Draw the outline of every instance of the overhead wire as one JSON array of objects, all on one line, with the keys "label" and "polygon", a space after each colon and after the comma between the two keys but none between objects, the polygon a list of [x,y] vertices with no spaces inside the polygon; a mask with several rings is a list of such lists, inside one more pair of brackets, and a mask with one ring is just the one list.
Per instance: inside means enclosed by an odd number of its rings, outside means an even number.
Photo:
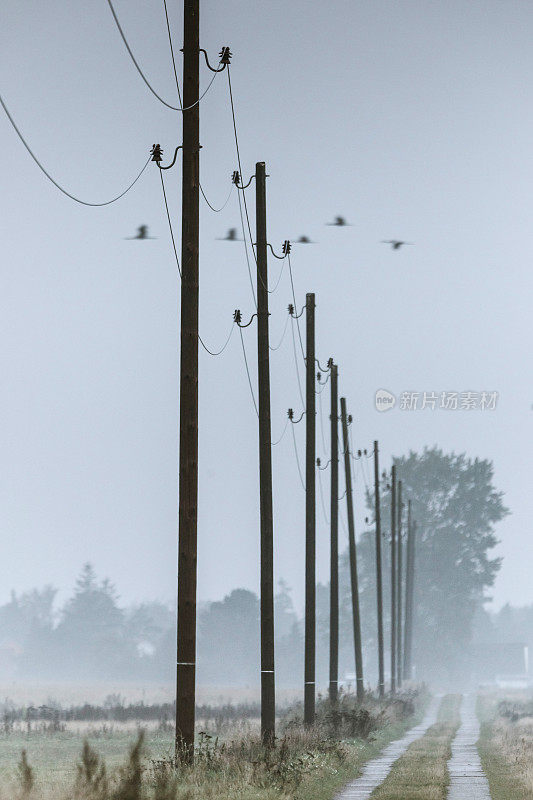
[{"label": "overhead wire", "polygon": [[295,434],[294,425],[291,424],[291,428],[293,440],[295,457],[299,476],[302,487],[305,492],[306,488],[303,478],[300,463],[297,446]]},{"label": "overhead wire", "polygon": [[253,403],[257,417],[259,416],[258,408],[253,389],[249,367],[247,358],[242,329],[239,327],[240,336],[244,361],[248,382]]},{"label": "overhead wire", "polygon": [[[180,280],[182,277],[182,273],[175,240],[167,199],[163,175],[161,168],[160,173],[163,196],[173,249]],[[205,351],[210,355],[215,357],[221,355],[226,349],[231,339],[235,325],[235,322],[233,322],[226,340],[224,344],[220,350],[216,351],[211,350],[205,343],[198,332],[198,340]]]},{"label": "overhead wire", "polygon": [[329,519],[326,510],[322,483],[321,472],[320,468],[318,468],[319,488],[319,492],[321,500],[322,511],[326,525],[329,525]]},{"label": "overhead wire", "polygon": [[167,4],[166,0],[163,0],[165,13],[168,36],[174,73],[178,96],[180,109],[183,107],[181,95],[177,73],[176,63],[175,61],[170,24],[169,20]]},{"label": "overhead wire", "polygon": [[[227,67],[228,85],[233,125],[237,157],[240,175],[243,176],[242,167],[238,137],[236,120],[235,107],[234,103],[229,63]],[[249,234],[250,238],[250,242],[254,259],[257,264],[257,261],[254,249],[251,227],[247,205],[245,189],[242,188],[243,199]]]},{"label": "overhead wire", "polygon": [[42,172],[52,183],[58,189],[65,195],[76,202],[83,205],[93,207],[101,207],[112,204],[123,197],[137,182],[147,167],[150,161],[150,156],[139,173],[126,189],[110,200],[103,202],[89,202],[79,198],[68,191],[57,182],[45,168],[33,152],[15,122],[2,97],[0,95],[0,102],[10,122],[22,143],[31,157]]},{"label": "overhead wire", "polygon": [[[163,0],[167,30],[171,54],[172,63],[178,97],[180,110],[183,110],[182,100],[174,53],[171,30],[170,25],[167,4],[166,0]],[[225,202],[220,208],[215,208],[208,199],[200,181],[199,186],[200,190],[205,201],[211,210],[217,213],[221,212],[229,202],[233,188],[233,184]]]},{"label": "overhead wire", "polygon": [[282,433],[279,438],[275,441],[271,442],[271,446],[277,446],[283,439],[287,430],[288,425],[290,420],[287,416],[286,421]]},{"label": "overhead wire", "polygon": [[306,405],[304,398],[301,384],[298,363],[298,357],[297,353],[295,336],[294,331],[293,316],[291,316],[291,330],[293,346],[293,350],[294,356],[296,373],[299,392],[302,405],[305,409]]},{"label": "overhead wire", "polygon": [[233,190],[233,183],[229,192],[227,197],[223,205],[218,208],[216,208],[212,205],[207,197],[201,184],[201,182],[199,185],[201,193],[206,203],[212,211],[216,213],[220,213],[227,205],[231,197]]},{"label": "overhead wire", "polygon": [[222,354],[228,346],[232,336],[235,326],[235,322],[233,322],[228,336],[222,348],[218,351],[211,351],[206,345],[203,341],[199,333],[198,338],[203,347],[208,354],[212,356],[217,356]]},{"label": "overhead wire", "polygon": [[[269,294],[273,294],[277,289],[279,285],[284,272],[286,255],[283,260],[284,262],[281,266],[280,272],[273,288],[271,289],[266,288]],[[262,280],[263,286],[264,284]],[[276,258],[278,258],[277,255]]]},{"label": "overhead wire", "polygon": [[[289,270],[290,278],[293,300],[295,311],[297,307],[295,293],[294,282],[291,263],[290,254],[287,255]],[[305,351],[304,351],[302,339],[299,322],[299,316],[295,316],[296,320],[298,329],[298,333],[302,355],[304,360],[304,365],[306,361]]]},{"label": "overhead wire", "polygon": [[[107,0],[110,9],[118,30],[129,55],[138,72],[145,84],[155,97],[164,105],[172,110],[179,111],[183,110],[180,96],[180,106],[177,107],[165,101],[156,91],[145,76],[132,51],[121,26],[111,0]],[[177,72],[176,74],[176,81],[177,79]]]},{"label": "overhead wire", "polygon": [[239,205],[239,210],[241,222],[241,226],[243,235],[243,240],[245,252],[247,267],[251,288],[254,304],[257,310],[257,301],[255,289],[253,281],[249,257],[246,237],[244,225],[244,221],[242,209],[241,197],[240,192],[237,192],[238,199]]},{"label": "overhead wire", "polygon": [[[183,107],[181,99],[181,95],[179,95],[180,106],[174,106],[163,99],[156,91],[146,77],[143,71],[137,61],[127,40],[111,0],[107,0],[110,9],[118,30],[129,55],[138,72],[145,84],[154,96],[164,105],[172,110],[183,112],[195,107],[205,96],[211,87],[219,71],[214,73],[207,87],[194,103],[188,106]],[[168,23],[168,13],[166,13],[167,19],[167,28],[171,45],[171,50],[175,76],[177,82],[177,74],[171,40],[170,26]],[[167,12],[166,3],[165,10]]]},{"label": "overhead wire", "polygon": [[320,424],[321,436],[324,454],[328,453],[327,452],[327,447],[325,437],[323,417],[323,412],[321,394],[323,392],[318,392],[319,406],[319,414]]},{"label": "overhead wire", "polygon": [[162,170],[159,170],[160,173],[162,189],[167,218],[169,226],[172,244],[175,256],[178,271],[181,280],[182,274],[178,255],[175,241],[173,231],[168,205],[165,188],[163,174]]},{"label": "overhead wire", "polygon": [[274,347],[269,344],[269,349],[272,351],[278,351],[281,346],[285,338],[290,318],[291,317],[287,314],[286,320],[285,323],[281,337],[279,341],[278,345],[274,346]]}]

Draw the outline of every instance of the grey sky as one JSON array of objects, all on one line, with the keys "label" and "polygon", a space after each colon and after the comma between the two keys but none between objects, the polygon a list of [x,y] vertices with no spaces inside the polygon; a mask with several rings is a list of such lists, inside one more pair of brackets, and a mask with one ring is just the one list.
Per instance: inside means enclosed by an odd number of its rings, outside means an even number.
[{"label": "grey sky", "polygon": [[[530,2],[438,2],[211,2],[202,2],[202,43],[214,61],[222,44],[234,51],[232,74],[245,176],[252,173],[256,159],[268,162],[269,239],[278,250],[283,239],[308,233],[318,244],[294,249],[293,264],[299,304],[311,290],[317,297],[317,349],[322,362],[334,355],[352,414],[356,448],[380,439],[384,459],[428,444],[495,460],[495,480],[513,514],[498,527],[504,564],[494,592],[495,602],[533,603],[530,568],[532,386],[530,377],[531,209],[533,118],[533,11]],[[0,353],[3,383],[0,432],[0,596],[49,582],[68,592],[83,560],[91,560],[100,574],[112,577],[125,601],[155,596],[171,600],[175,590],[177,479],[177,375],[178,287],[157,172],[153,166],[123,200],[102,210],[79,206],[61,195],[37,170],[4,116],[0,116],[2,179],[2,268],[0,272]],[[122,189],[140,169],[153,142],[160,142],[168,158],[180,140],[180,119],[150,95],[128,58],[105,0],[82,4],[3,0],[0,36],[0,72],[3,97],[37,155],[64,187],[90,201],[106,200]],[[214,599],[237,585],[258,589],[257,428],[236,335],[226,353],[216,360],[201,352],[199,596]],[[201,334],[215,349],[226,337],[235,307],[253,313],[242,244],[215,241],[239,221],[236,195],[218,216],[202,205],[201,272]],[[292,585],[298,603],[303,595],[303,500],[289,434],[274,451],[276,571]],[[224,201],[236,165],[225,75],[220,75],[202,104],[202,184],[215,205]],[[171,104],[176,101],[162,4],[116,0],[116,9],[138,59],[156,88]],[[374,391],[497,390],[501,395],[493,412],[374,411]],[[300,407],[289,336],[280,351],[272,354],[273,437],[281,433],[287,406]],[[271,336],[277,342],[291,297],[287,274],[272,299]],[[327,530],[318,508],[318,578],[328,578]],[[173,216],[179,216],[179,161],[166,178]],[[177,52],[182,44],[181,3],[169,0]],[[155,242],[124,241],[140,223],[148,223]],[[395,254],[379,241],[396,236],[417,243]],[[324,227],[335,214],[345,214],[354,227]],[[255,329],[245,331],[250,362],[255,357]],[[280,262],[271,260],[271,276],[277,276]],[[297,430],[303,456],[303,428]]]}]

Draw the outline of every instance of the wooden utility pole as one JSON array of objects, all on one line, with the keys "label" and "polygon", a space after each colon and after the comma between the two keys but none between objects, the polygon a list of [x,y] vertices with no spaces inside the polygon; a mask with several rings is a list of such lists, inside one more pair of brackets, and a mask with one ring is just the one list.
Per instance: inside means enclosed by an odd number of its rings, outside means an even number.
[{"label": "wooden utility pole", "polygon": [[199,0],[184,0],[184,42],[183,107],[189,109],[182,113],[183,126],[182,199],[182,247],[180,397],[179,472],[178,610],[177,619],[177,681],[175,747],[176,755],[192,760],[194,753],[196,638],[197,531],[198,459],[198,346],[199,274],[199,107]]},{"label": "wooden utility pole", "polygon": [[338,366],[331,361],[330,390],[330,405],[331,457],[330,471],[331,475],[330,504],[330,650],[329,673],[329,698],[332,707],[336,708],[338,697],[338,656],[339,634],[339,594],[338,571],[338,416]]},{"label": "wooden utility pole", "polygon": [[340,400],[341,408],[341,420],[343,435],[346,490],[349,543],[349,551],[351,586],[353,621],[354,647],[355,653],[356,683],[357,699],[362,700],[364,696],[363,668],[361,635],[360,611],[359,600],[356,549],[353,504],[350,451],[348,432],[348,423],[346,409],[346,399],[342,396]]},{"label": "wooden utility pole", "polygon": [[379,468],[379,454],[378,441],[374,441],[374,477],[375,499],[375,534],[376,568],[377,610],[378,646],[378,683],[379,697],[383,699],[385,692],[384,661],[383,607],[382,566],[381,539],[380,485]]},{"label": "wooden utility pole", "polygon": [[407,680],[412,680],[412,649],[413,627],[413,608],[415,564],[416,524],[412,520],[412,516],[411,499],[408,503],[407,530],[407,558],[406,581],[405,625],[404,644],[404,675]]},{"label": "wooden utility pole", "polygon": [[316,489],[316,474],[315,470],[316,456],[316,406],[315,381],[315,293],[306,293],[306,530],[305,553],[305,654],[304,677],[304,723],[309,726],[315,723],[315,682],[316,608],[316,505],[315,499]]},{"label": "wooden utility pole", "polygon": [[258,366],[259,459],[260,503],[260,550],[261,572],[260,581],[261,593],[260,604],[261,626],[261,732],[263,743],[269,746],[274,745],[275,733],[275,685],[274,662],[274,585],[273,562],[273,512],[272,487],[271,429],[269,350],[268,271],[266,217],[266,170],[264,162],[257,162],[256,167],[256,231]]},{"label": "wooden utility pole", "polygon": [[397,685],[400,689],[402,685],[403,660],[402,662],[402,606],[403,578],[403,571],[402,558],[403,554],[402,539],[402,515],[403,511],[402,492],[402,481],[398,480],[398,487],[397,510],[397,580],[398,584],[397,589]]},{"label": "wooden utility pole", "polygon": [[394,694],[396,690],[396,645],[397,641],[396,626],[397,619],[396,602],[397,598],[396,591],[396,575],[397,571],[396,556],[396,495],[397,491],[396,480],[396,466],[392,465],[391,492],[391,693]]}]

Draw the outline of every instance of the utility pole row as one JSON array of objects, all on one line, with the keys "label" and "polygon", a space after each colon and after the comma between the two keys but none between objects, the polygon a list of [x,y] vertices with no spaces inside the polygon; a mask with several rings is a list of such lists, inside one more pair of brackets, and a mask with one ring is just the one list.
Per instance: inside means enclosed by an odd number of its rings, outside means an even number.
[{"label": "utility pole row", "polygon": [[315,663],[316,631],[316,476],[315,468],[316,458],[316,406],[315,381],[315,293],[307,293],[306,298],[306,485],[306,528],[305,551],[305,631],[304,698],[304,723],[311,726],[315,720]]},{"label": "utility pole row", "polygon": [[396,495],[397,491],[396,480],[396,466],[392,465],[391,490],[391,694],[395,694],[396,690],[396,669],[397,665],[396,654],[397,634],[396,630],[397,626],[397,620],[396,603],[397,599],[396,588],[397,567],[396,558]]},{"label": "utility pole row", "polygon": [[385,693],[384,652],[383,611],[382,565],[381,540],[381,521],[380,498],[379,457],[379,452],[378,441],[374,441],[374,469],[375,537],[376,565],[377,618],[378,638],[378,685],[379,697],[383,698]]},{"label": "utility pole row", "polygon": [[339,589],[338,566],[338,424],[338,367],[331,359],[330,364],[331,373],[330,378],[330,425],[331,439],[330,446],[331,450],[330,497],[330,653],[329,676],[329,697],[332,707],[336,708],[338,697],[338,657],[339,635]]},{"label": "utility pole row", "polygon": [[397,495],[397,687],[401,689],[402,683],[402,669],[403,665],[402,660],[402,617],[403,569],[402,558],[403,558],[402,535],[402,513],[403,509],[402,492],[402,481],[398,480]]},{"label": "utility pole row", "polygon": [[257,294],[258,370],[259,460],[260,516],[260,618],[261,640],[261,733],[263,744],[273,746],[275,738],[274,610],[273,526],[270,379],[269,354],[268,266],[267,251],[266,196],[266,170],[264,162],[257,162],[256,167],[256,224]]},{"label": "utility pole row", "polygon": [[362,700],[364,696],[363,666],[362,655],[361,630],[356,551],[354,519],[350,451],[346,405],[346,399],[342,396],[340,400],[341,408],[341,420],[343,435],[345,472],[348,527],[349,539],[349,552],[351,587],[354,645],[355,655],[356,685],[357,699]]},{"label": "utility pole row", "polygon": [[182,245],[180,389],[178,590],[175,755],[192,761],[194,754],[196,635],[198,452],[198,339],[199,285],[199,101],[199,0],[184,0],[184,41],[183,108],[188,110],[182,112],[183,127],[182,208]]}]

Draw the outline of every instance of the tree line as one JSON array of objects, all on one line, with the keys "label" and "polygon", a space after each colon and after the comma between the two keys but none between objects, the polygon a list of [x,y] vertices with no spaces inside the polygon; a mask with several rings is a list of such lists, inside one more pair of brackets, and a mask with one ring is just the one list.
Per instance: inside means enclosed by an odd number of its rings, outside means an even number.
[{"label": "tree line", "polygon": [[[393,459],[406,496],[411,498],[418,529],[415,589],[414,661],[419,679],[453,680],[467,671],[472,640],[498,641],[499,633],[533,643],[533,609],[506,609],[492,617],[483,608],[502,562],[490,554],[497,542],[494,525],[509,513],[493,483],[493,468],[490,462],[432,448]],[[0,607],[0,676],[37,677],[51,679],[133,679],[174,681],[176,624],[175,611],[161,602],[147,602],[125,608],[120,606],[114,586],[106,579],[100,581],[91,565],[85,564],[78,578],[72,596],[58,612],[55,607],[56,590],[50,586],[18,595],[13,593],[9,602]],[[198,623],[198,683],[216,686],[255,686],[258,682],[259,646],[259,600],[254,592],[237,588],[221,600],[200,605]],[[276,641],[276,669],[278,686],[299,686],[303,665],[303,621],[295,610],[288,585],[281,581],[275,599]],[[373,494],[367,492],[368,524],[358,537],[358,559],[365,672],[371,682],[377,670],[374,532],[372,524]],[[340,675],[354,672],[348,552],[340,560]],[[317,673],[319,684],[326,685],[328,669],[329,585],[317,585]],[[382,496],[384,575],[388,575],[389,494],[385,485]],[[390,589],[385,579],[384,609],[388,614]]]}]

